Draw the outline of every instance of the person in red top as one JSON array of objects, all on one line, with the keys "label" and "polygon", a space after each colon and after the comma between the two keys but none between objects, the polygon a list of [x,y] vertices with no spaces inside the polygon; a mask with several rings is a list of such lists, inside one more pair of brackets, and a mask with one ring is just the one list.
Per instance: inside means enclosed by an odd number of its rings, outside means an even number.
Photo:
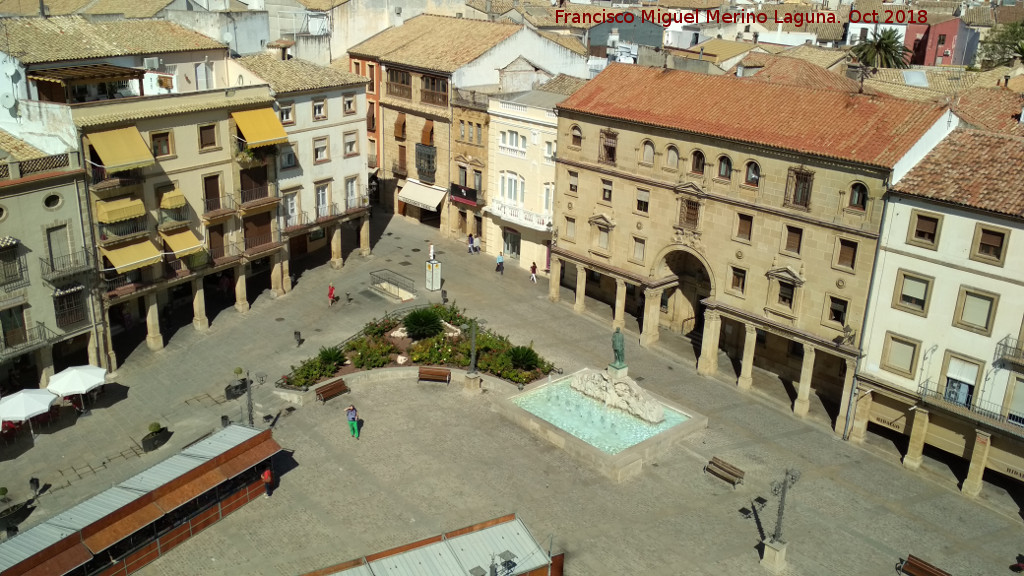
[{"label": "person in red top", "polygon": [[262,474],[261,477],[265,487],[265,498],[270,498],[273,488],[273,474],[270,468],[268,466]]},{"label": "person in red top", "polygon": [[332,283],[330,283],[328,293],[329,303],[329,307],[335,303],[335,288]]}]

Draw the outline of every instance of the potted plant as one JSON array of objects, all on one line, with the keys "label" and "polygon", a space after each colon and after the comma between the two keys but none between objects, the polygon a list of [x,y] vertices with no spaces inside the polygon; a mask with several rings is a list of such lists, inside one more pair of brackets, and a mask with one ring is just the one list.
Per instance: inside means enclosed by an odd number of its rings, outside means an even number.
[{"label": "potted plant", "polygon": [[145,452],[150,452],[155,450],[167,442],[171,435],[168,429],[157,422],[154,422],[149,425],[149,432],[142,440],[142,447]]}]

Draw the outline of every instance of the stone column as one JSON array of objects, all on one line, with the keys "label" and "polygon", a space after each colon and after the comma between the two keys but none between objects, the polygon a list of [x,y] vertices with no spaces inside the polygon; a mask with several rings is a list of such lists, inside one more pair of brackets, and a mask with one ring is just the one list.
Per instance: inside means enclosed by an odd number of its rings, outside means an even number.
[{"label": "stone column", "polygon": [[923,449],[925,445],[929,423],[929,412],[919,406],[914,411],[912,421],[908,448],[903,460],[904,467],[910,470],[917,470],[923,462]]},{"label": "stone column", "polygon": [[107,328],[105,332],[105,336],[107,355],[107,366],[108,372],[115,372],[118,366],[116,353],[112,341],[112,333],[110,319],[110,309],[104,306],[104,323]]},{"label": "stone column", "polygon": [[50,378],[54,373],[53,357],[52,346],[49,345],[39,349],[39,358],[41,371],[39,385],[40,388],[45,388],[48,384]]},{"label": "stone column", "polygon": [[684,304],[685,297],[682,291],[681,286],[677,286],[670,298],[670,302],[669,306],[671,311],[670,330],[677,334],[682,333],[685,318],[684,309]]},{"label": "stone column", "polygon": [[807,415],[809,408],[809,400],[813,371],[815,356],[815,349],[810,345],[805,343],[803,346],[804,352],[800,378],[796,400],[793,407],[794,414],[802,417]]},{"label": "stone column", "polygon": [[549,292],[548,297],[550,302],[559,302],[560,298],[560,285],[562,262],[560,258],[554,257],[551,262],[551,267],[549,279]]},{"label": "stone column", "polygon": [[626,284],[624,280],[620,279],[616,279],[616,289],[613,321],[612,328],[625,328],[625,322],[624,317],[625,315],[626,289]]},{"label": "stone column", "polygon": [[971,457],[969,469],[967,477],[963,483],[961,490],[962,494],[969,497],[976,497],[980,495],[983,484],[983,473],[987,464],[988,456],[991,443],[991,434],[981,430],[976,430],[976,437]]},{"label": "stone column", "polygon": [[333,269],[341,269],[343,266],[342,247],[342,226],[339,224],[335,224],[330,231],[331,238],[330,243],[331,256],[330,265]]},{"label": "stone column", "polygon": [[271,256],[273,260],[270,278],[271,280],[271,291],[275,297],[284,295],[283,278],[283,255],[280,251]]},{"label": "stone column", "polygon": [[843,389],[841,395],[839,412],[835,422],[834,430],[835,434],[842,436],[845,432],[845,428],[848,416],[850,398],[853,388],[853,383],[856,371],[856,361],[852,359],[846,359],[845,364],[846,368]]},{"label": "stone column", "polygon": [[370,232],[370,218],[367,216],[363,216],[360,221],[360,254],[365,257],[371,255]]},{"label": "stone column", "polygon": [[290,274],[290,257],[282,262],[282,287],[285,294],[291,292],[293,288],[291,275]]},{"label": "stone column", "polygon": [[89,341],[87,345],[88,361],[90,365],[96,366],[100,366],[100,343],[103,336],[100,326],[96,326],[89,334]]},{"label": "stone column", "polygon": [[150,293],[145,295],[147,332],[147,345],[150,350],[159,350],[163,348],[164,344],[162,335],[160,331],[159,308],[157,298],[155,293]]},{"label": "stone column", "polygon": [[704,375],[712,375],[717,373],[718,369],[719,335],[720,337],[721,321],[720,314],[712,309],[706,309],[705,314],[701,351],[697,367],[698,373]]},{"label": "stone column", "polygon": [[745,335],[741,367],[741,372],[737,382],[740,389],[751,389],[752,385],[752,371],[756,345],[756,327],[750,324],[745,324]]},{"label": "stone column", "polygon": [[247,301],[247,296],[246,275],[244,270],[244,266],[238,266],[235,270],[235,291],[236,299],[235,308],[240,312],[248,312],[250,307]]},{"label": "stone column", "polygon": [[849,437],[849,441],[858,444],[863,443],[865,438],[873,404],[873,394],[871,390],[867,390],[858,396],[857,405],[853,408],[855,409],[853,423]]},{"label": "stone column", "polygon": [[194,312],[193,325],[196,330],[202,331],[209,328],[209,321],[205,312],[205,295],[203,278],[192,279],[193,303],[193,308]]},{"label": "stone column", "polygon": [[586,307],[585,299],[586,297],[585,291],[586,287],[586,269],[582,265],[578,264],[576,266],[577,275],[574,307],[574,311],[578,313],[584,312]]},{"label": "stone column", "polygon": [[644,347],[649,346],[658,341],[659,337],[659,330],[661,306],[661,296],[663,289],[657,290],[644,290],[645,302],[642,331],[640,341],[640,345]]}]

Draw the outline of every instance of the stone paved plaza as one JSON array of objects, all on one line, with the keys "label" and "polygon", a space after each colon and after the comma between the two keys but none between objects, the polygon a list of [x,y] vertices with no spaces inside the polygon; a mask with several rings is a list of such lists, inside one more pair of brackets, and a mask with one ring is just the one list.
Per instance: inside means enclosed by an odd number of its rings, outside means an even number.
[{"label": "stone paved plaza", "polygon": [[[494,413],[492,403],[517,391],[513,385],[491,381],[485,394],[468,395],[457,385],[418,384],[406,375],[375,383],[355,383],[351,394],[282,415],[274,429],[287,469],[273,498],[252,503],[142,570],[141,575],[294,575],[516,511],[543,546],[566,552],[567,574],[608,575],[643,574],[686,575],[758,574],[759,525],[737,513],[759,495],[770,500],[760,517],[765,532],[775,527],[775,502],[769,486],[789,466],[803,472],[788,501],[784,535],[790,543],[788,575],[891,575],[898,559],[911,552],[959,576],[1005,574],[1018,555],[1021,520],[1012,496],[987,484],[978,501],[960,496],[950,467],[929,458],[917,473],[903,470],[892,444],[873,436],[863,448],[837,439],[817,412],[804,421],[793,416],[763,373],[753,392],[741,393],[727,378],[709,379],[696,375],[691,349],[669,334],[652,350],[638,348],[635,324],[626,336],[630,374],[660,396],[709,416],[709,428],[680,442],[637,479],[616,485]],[[603,367],[612,359],[606,305],[577,316],[567,302],[549,303],[546,283],[531,284],[527,272],[507,264],[504,277],[496,277],[491,257],[466,255],[462,242],[439,240],[436,230],[376,216],[373,256],[351,258],[340,271],[324,266],[303,274],[290,294],[277,300],[261,294],[249,312],[221,311],[205,334],[183,327],[156,353],[139,346],[118,371],[117,382],[126,388],[127,397],[97,408],[72,426],[45,429],[32,447],[26,441],[0,450],[0,477],[14,499],[25,498],[31,475],[51,485],[23,530],[167,457],[219,426],[222,413],[237,421],[245,401],[224,401],[223,389],[236,365],[268,374],[271,382],[322,345],[339,343],[372,318],[399,306],[369,291],[369,272],[386,267],[421,282],[428,244],[435,241],[450,298],[517,342],[528,343],[567,372],[586,366]],[[747,481],[737,489],[702,473],[702,464],[715,455],[745,470]],[[176,432],[168,446],[141,456],[136,444],[154,419]],[[350,402],[358,407],[366,426],[359,442],[348,437],[343,408]],[[328,309],[324,297],[329,280],[356,302]],[[273,400],[269,383],[255,391],[262,411],[276,412],[285,405]],[[301,329],[307,341],[296,349],[292,331]],[[440,298],[421,289],[417,304]]]}]

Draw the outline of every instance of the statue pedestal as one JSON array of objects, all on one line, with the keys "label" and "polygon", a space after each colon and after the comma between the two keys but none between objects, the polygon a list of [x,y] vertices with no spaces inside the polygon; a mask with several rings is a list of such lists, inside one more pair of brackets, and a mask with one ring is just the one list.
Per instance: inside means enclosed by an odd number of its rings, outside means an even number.
[{"label": "statue pedestal", "polygon": [[464,377],[463,384],[464,382],[464,391],[471,392],[477,393],[482,391],[482,379],[478,373],[467,373]]},{"label": "statue pedestal", "polygon": [[628,366],[625,364],[619,364],[613,363],[608,366],[607,371],[609,376],[613,382],[627,377],[628,373]]},{"label": "statue pedestal", "polygon": [[764,544],[763,556],[760,563],[766,570],[773,574],[778,574],[786,567],[786,558],[787,544],[773,541],[765,541]]}]

